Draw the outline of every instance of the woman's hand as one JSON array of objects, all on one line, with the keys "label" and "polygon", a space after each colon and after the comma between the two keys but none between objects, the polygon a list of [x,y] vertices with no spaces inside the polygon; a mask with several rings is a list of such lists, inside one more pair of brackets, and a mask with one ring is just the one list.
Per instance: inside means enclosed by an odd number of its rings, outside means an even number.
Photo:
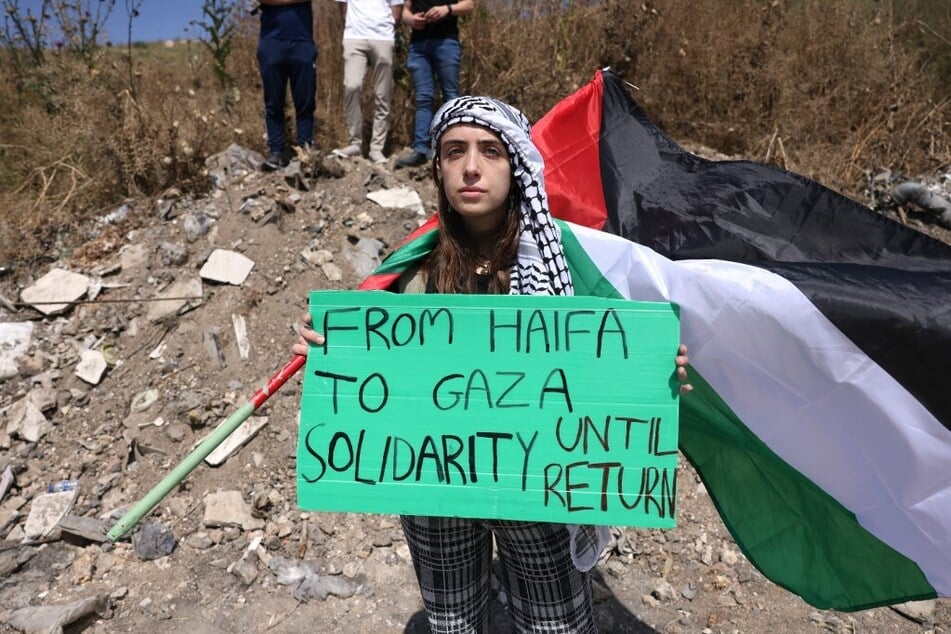
[{"label": "woman's hand", "polygon": [[689,364],[689,358],[687,355],[687,347],[681,343],[678,349],[678,354],[675,358],[676,374],[678,379],[681,384],[680,389],[680,394],[684,395],[693,390],[693,386],[686,382],[688,377],[686,366]]},{"label": "woman's hand", "polygon": [[298,355],[307,356],[310,347],[310,343],[321,345],[325,344],[325,337],[321,334],[316,332],[310,327],[311,323],[311,316],[309,312],[303,315],[301,319],[303,323],[299,328],[299,339],[292,347],[292,352]]}]

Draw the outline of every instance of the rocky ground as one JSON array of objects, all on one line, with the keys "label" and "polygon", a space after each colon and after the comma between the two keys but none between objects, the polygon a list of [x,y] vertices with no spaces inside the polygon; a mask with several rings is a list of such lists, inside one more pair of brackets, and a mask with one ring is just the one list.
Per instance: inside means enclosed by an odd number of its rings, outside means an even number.
[{"label": "rocky ground", "polygon": [[[133,200],[86,229],[88,240],[69,257],[42,270],[0,271],[0,392],[0,631],[65,631],[262,632],[424,632],[426,627],[407,549],[394,516],[303,513],[296,508],[294,463],[300,382],[295,376],[251,419],[256,432],[216,467],[201,465],[149,515],[131,542],[103,543],[101,531],[145,493],[289,358],[295,325],[311,288],[353,288],[376,262],[432,211],[433,190],[425,169],[392,171],[392,165],[310,156],[283,172],[264,174],[255,168],[260,157],[234,146],[209,161],[209,194],[192,197],[170,189],[160,200]],[[599,624],[607,632],[803,632],[951,632],[951,604],[940,601],[847,614],[817,610],[766,580],[738,552],[694,472],[684,463],[679,475],[679,518],[675,530],[622,529],[595,575]],[[947,241],[949,234],[932,212],[899,210],[893,206],[884,212]],[[893,176],[870,176],[870,196],[877,204]],[[506,631],[505,608],[495,604],[492,630]],[[75,487],[50,495],[49,485],[76,481]],[[59,307],[41,302],[64,298],[82,302]]]}]

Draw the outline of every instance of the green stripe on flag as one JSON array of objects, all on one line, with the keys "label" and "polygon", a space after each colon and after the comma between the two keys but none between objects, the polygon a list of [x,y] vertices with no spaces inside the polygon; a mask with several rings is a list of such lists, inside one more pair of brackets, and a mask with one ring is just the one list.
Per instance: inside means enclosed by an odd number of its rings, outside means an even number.
[{"label": "green stripe on flag", "polygon": [[[774,582],[798,594],[815,607],[859,610],[901,601],[934,598],[938,595],[915,563],[877,538],[859,524],[854,514],[779,457],[745,425],[693,367],[689,378],[695,390],[681,400],[680,448],[702,478],[724,522],[746,557]],[[605,277],[567,225],[561,222],[562,241],[577,294],[619,298],[623,296]]]},{"label": "green stripe on flag", "polygon": [[431,252],[435,244],[438,232],[434,229],[425,233],[414,240],[404,245],[390,255],[372,274],[377,275],[382,275],[394,273],[401,273],[423,258]]}]

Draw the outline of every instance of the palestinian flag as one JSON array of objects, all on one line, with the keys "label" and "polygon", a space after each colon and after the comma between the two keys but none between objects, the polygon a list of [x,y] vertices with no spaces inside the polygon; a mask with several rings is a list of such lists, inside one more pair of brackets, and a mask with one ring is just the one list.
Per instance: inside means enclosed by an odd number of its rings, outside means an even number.
[{"label": "palestinian flag", "polygon": [[[944,387],[951,375],[951,248],[887,220],[809,180],[782,170],[750,162],[708,162],[683,151],[646,118],[612,73],[599,73],[592,82],[554,108],[532,133],[546,160],[546,184],[554,213],[580,224],[562,223],[563,241],[577,293],[677,303],[681,310],[682,339],[690,349],[692,393],[681,400],[681,449],[697,470],[740,548],[766,576],[820,608],[851,610],[951,594],[951,394]],[[429,253],[435,240],[434,220],[416,231],[361,287],[385,288],[407,267]]]}]

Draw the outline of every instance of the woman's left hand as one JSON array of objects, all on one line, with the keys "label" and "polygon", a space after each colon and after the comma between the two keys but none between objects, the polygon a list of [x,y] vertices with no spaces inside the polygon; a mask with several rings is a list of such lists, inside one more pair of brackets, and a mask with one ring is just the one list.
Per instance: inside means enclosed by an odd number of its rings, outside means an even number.
[{"label": "woman's left hand", "polygon": [[678,354],[675,358],[676,374],[678,379],[681,384],[680,389],[680,394],[683,395],[688,393],[693,390],[693,386],[687,382],[688,377],[687,368],[689,361],[687,354],[687,346],[681,343],[678,349]]}]

